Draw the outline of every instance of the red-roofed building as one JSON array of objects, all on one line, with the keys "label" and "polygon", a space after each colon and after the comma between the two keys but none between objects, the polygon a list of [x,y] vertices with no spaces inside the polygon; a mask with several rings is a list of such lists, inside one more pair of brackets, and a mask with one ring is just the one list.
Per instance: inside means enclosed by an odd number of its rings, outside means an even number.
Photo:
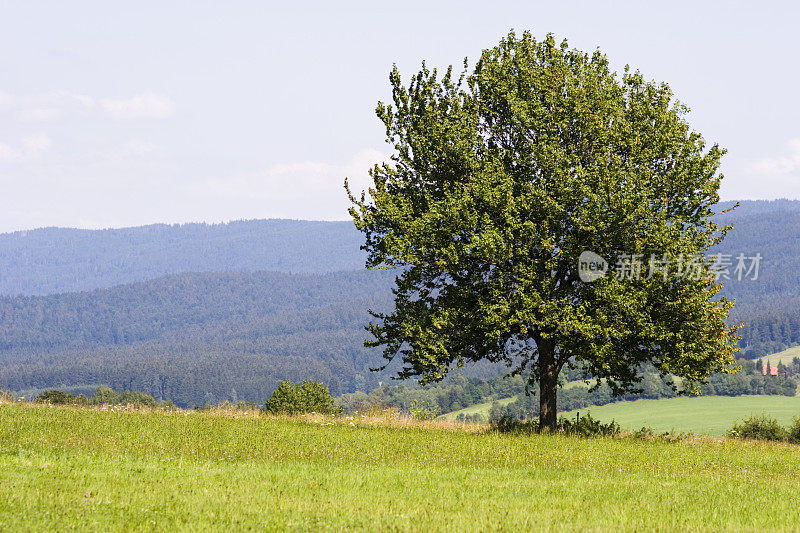
[{"label": "red-roofed building", "polygon": [[777,376],[778,374],[778,368],[779,367],[770,365],[767,361],[762,367],[762,374],[766,376],[766,375]]}]

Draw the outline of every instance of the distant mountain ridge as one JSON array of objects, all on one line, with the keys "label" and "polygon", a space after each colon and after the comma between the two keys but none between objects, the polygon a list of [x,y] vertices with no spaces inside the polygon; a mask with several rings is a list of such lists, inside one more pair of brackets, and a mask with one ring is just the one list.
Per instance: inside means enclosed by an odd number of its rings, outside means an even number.
[{"label": "distant mountain ridge", "polygon": [[[159,224],[130,228],[99,230],[48,228],[0,234],[0,295],[42,295],[89,290],[151,279],[168,274],[204,271],[269,271],[303,273],[320,273],[363,269],[366,255],[360,249],[363,237],[350,221],[336,222],[270,219],[238,221],[222,224],[193,223],[176,225]],[[785,213],[794,220],[800,220],[800,200],[775,200],[771,201],[743,201],[735,211],[719,218],[747,226],[746,243],[732,232],[728,242],[737,239],[737,245],[760,245],[763,239],[769,241],[793,239],[800,236],[796,229],[776,235],[774,221]],[[736,203],[729,200],[718,205],[720,212]],[[769,225],[760,215],[771,215]]]},{"label": "distant mountain ridge", "polygon": [[152,279],[168,274],[197,271],[270,271],[304,273],[320,273],[364,269],[365,254],[359,249],[363,238],[351,222],[326,222],[273,219],[240,221],[223,224],[190,224],[172,225],[160,224],[130,228],[99,230],[48,228],[0,234],[0,295],[42,295],[90,290]]},{"label": "distant mountain ridge", "polygon": [[[317,379],[329,384],[335,393],[371,388],[393,376],[391,369],[375,374],[368,369],[383,364],[379,350],[363,348],[369,309],[390,309],[393,273],[365,270],[361,236],[350,222],[315,222],[276,220],[257,220],[215,225],[198,224],[164,225],[97,231],[52,228],[0,235],[0,294],[0,336],[0,387],[18,391],[58,387],[88,389],[101,384],[120,389],[138,389],[185,406],[223,398],[261,400],[283,379]],[[800,202],[796,201],[744,202],[740,208],[718,218],[735,226],[718,252],[763,254],[759,279],[726,282],[725,295],[737,299],[732,320],[744,320],[742,354],[754,358],[800,343]]]}]

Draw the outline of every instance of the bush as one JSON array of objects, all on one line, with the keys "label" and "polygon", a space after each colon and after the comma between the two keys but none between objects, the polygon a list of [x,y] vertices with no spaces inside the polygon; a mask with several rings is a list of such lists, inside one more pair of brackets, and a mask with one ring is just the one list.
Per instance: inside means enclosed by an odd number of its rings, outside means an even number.
[{"label": "bush", "polygon": [[282,381],[265,404],[265,412],[279,414],[293,414],[313,412],[323,414],[340,414],[342,409],[336,406],[334,398],[323,383],[305,380],[299,385],[295,385],[290,381]]},{"label": "bush", "polygon": [[[621,430],[619,425],[614,421],[604,424],[588,415],[582,417],[578,413],[575,419],[559,418],[557,425],[557,431],[567,434],[586,437],[595,436],[615,436],[620,434]],[[522,421],[510,415],[505,415],[490,419],[490,426],[493,430],[504,433],[528,434],[539,432],[538,421],[534,419]]]},{"label": "bush", "polygon": [[128,405],[138,407],[157,407],[159,404],[151,395],[137,391],[125,391],[119,395],[119,404]]},{"label": "bush", "polygon": [[539,428],[537,419],[524,420],[520,420],[513,416],[508,414],[497,417],[491,417],[489,425],[492,430],[503,433],[526,434],[530,434],[538,432]]},{"label": "bush", "polygon": [[90,404],[90,402],[89,398],[85,395],[81,393],[76,396],[74,400],[74,404],[81,406],[86,406]]},{"label": "bush", "polygon": [[120,397],[119,393],[108,387],[101,386],[96,389],[90,400],[93,405],[115,405],[119,403]]},{"label": "bush", "polygon": [[574,421],[563,417],[559,418],[558,423],[558,429],[568,434],[583,436],[614,436],[619,434],[621,430],[619,425],[613,420],[611,422],[604,424],[598,420],[593,418],[588,414],[582,418],[578,412]]},{"label": "bush", "polygon": [[75,401],[75,396],[60,390],[51,389],[45,391],[34,399],[35,402],[39,403],[62,404],[60,405],[69,404],[73,404]]},{"label": "bush", "polygon": [[788,428],[787,435],[787,440],[793,443],[800,444],[800,417],[794,417],[792,425]]},{"label": "bush", "polygon": [[750,439],[774,441],[779,441],[786,440],[788,435],[786,429],[781,426],[777,420],[762,414],[759,416],[754,415],[740,423],[735,424],[729,434],[732,437],[746,439]]}]

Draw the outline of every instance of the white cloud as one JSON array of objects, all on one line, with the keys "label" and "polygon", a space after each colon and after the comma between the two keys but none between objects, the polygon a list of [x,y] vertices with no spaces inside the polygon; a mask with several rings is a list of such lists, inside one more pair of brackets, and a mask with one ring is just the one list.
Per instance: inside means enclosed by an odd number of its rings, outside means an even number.
[{"label": "white cloud", "polygon": [[352,191],[358,194],[363,189],[368,188],[371,182],[368,172],[374,164],[389,160],[389,155],[373,149],[364,149],[355,154],[350,160],[343,163],[316,162],[312,161],[271,165],[262,172],[228,178],[215,178],[199,184],[193,189],[192,194],[216,199],[220,203],[242,206],[243,210],[239,217],[264,217],[297,218],[319,220],[343,220],[348,218],[349,201],[343,186],[345,178],[349,180]]},{"label": "white cloud", "polygon": [[137,139],[133,139],[123,143],[120,151],[120,155],[125,156],[140,156],[149,154],[155,152],[158,147],[153,143],[146,141]]},{"label": "white cloud", "polygon": [[768,158],[762,158],[756,161],[751,165],[750,170],[753,174],[772,176],[791,174],[800,170],[800,139],[793,139],[787,142],[788,148],[788,154],[783,156]]},{"label": "white cloud", "polygon": [[48,149],[52,146],[52,140],[46,133],[40,133],[35,135],[29,136],[22,139],[22,144],[26,153],[30,154],[44,151]]},{"label": "white cloud", "polygon": [[91,96],[64,91],[49,92],[24,95],[14,95],[0,91],[0,116],[7,115],[24,122],[54,122],[77,116],[95,115],[99,112],[114,119],[167,118],[174,114],[176,104],[169,98],[151,91],[146,91],[126,99],[100,98],[99,102]]},{"label": "white cloud", "polygon": [[727,200],[791,198],[796,199],[800,198],[800,138],[795,138],[788,141],[783,152],[769,157],[752,157],[731,155],[731,160],[726,162],[725,177],[722,184],[722,198]]},{"label": "white cloud", "polygon": [[64,91],[56,91],[24,95],[16,95],[0,92],[0,114],[9,114],[18,120],[25,122],[52,122],[65,119],[71,116],[86,114],[95,104],[94,99],[88,96]]},{"label": "white cloud", "polygon": [[0,142],[0,161],[5,161],[20,158],[20,151],[17,149],[5,143]]},{"label": "white cloud", "polygon": [[[0,172],[0,184],[5,192],[0,197],[0,232],[46,226],[74,226],[95,228],[132,226],[158,222],[172,223],[194,221],[218,222],[241,219],[282,218],[317,220],[347,220],[349,203],[343,187],[344,178],[349,176],[354,189],[359,191],[370,183],[368,171],[374,163],[388,160],[388,155],[367,148],[340,162],[310,161],[270,165],[261,171],[221,174],[208,168],[204,178],[169,160],[170,152],[145,140],[134,139],[109,146],[91,156],[53,165],[52,161],[26,161],[18,166],[26,173]],[[12,147],[16,150],[22,149],[23,142],[17,140]],[[43,137],[37,145],[46,145]],[[37,144],[29,139],[29,148]],[[59,148],[63,141],[59,136]]]},{"label": "white cloud", "polygon": [[100,103],[105,112],[113,118],[120,119],[154,118],[158,119],[167,118],[173,115],[175,111],[175,106],[172,100],[165,96],[157,94],[151,91],[147,91],[128,99],[124,100],[102,99]]},{"label": "white cloud", "polygon": [[40,133],[34,135],[23,137],[16,146],[6,143],[0,142],[0,161],[7,161],[25,159],[46,151],[52,146],[52,140],[46,133]]}]

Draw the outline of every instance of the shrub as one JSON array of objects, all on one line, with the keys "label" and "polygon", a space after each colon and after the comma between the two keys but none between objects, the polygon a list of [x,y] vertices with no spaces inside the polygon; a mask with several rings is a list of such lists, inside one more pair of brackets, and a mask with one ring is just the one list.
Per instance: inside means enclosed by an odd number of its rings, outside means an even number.
[{"label": "shrub", "polygon": [[530,434],[538,432],[539,428],[537,419],[524,420],[524,421],[518,419],[508,414],[505,414],[498,417],[490,417],[490,429],[503,433],[526,434]]},{"label": "shrub", "polygon": [[[575,419],[559,418],[557,425],[557,431],[567,434],[586,437],[595,436],[615,436],[621,433],[620,426],[614,421],[604,424],[588,415],[582,417],[578,413]],[[490,428],[503,433],[530,434],[539,431],[538,421],[534,419],[522,421],[510,415],[490,418]]]},{"label": "shrub", "polygon": [[120,397],[119,393],[108,387],[101,386],[97,388],[90,400],[93,405],[115,405],[119,403]]},{"label": "shrub", "polygon": [[276,389],[271,396],[266,402],[265,407],[266,412],[277,413],[293,414],[302,412],[302,408],[297,388],[291,381],[281,381]]},{"label": "shrub", "polygon": [[788,431],[779,424],[777,420],[763,414],[759,416],[754,415],[740,423],[735,423],[729,434],[732,437],[746,439],[750,439],[776,441],[786,440]]},{"label": "shrub", "polygon": [[137,391],[125,391],[119,395],[119,404],[128,405],[139,407],[158,407],[158,402],[151,395]]},{"label": "shrub", "polygon": [[649,439],[655,437],[656,435],[655,431],[649,426],[645,427],[644,426],[638,430],[634,431],[632,435],[634,438],[641,439]]},{"label": "shrub", "polygon": [[75,397],[74,402],[77,405],[84,406],[89,405],[90,401],[88,397],[85,395],[81,393],[82,394],[79,394]]},{"label": "shrub", "polygon": [[792,425],[788,428],[787,435],[787,440],[793,443],[800,444],[800,417],[794,417]]},{"label": "shrub", "polygon": [[293,414],[313,412],[323,414],[340,414],[342,409],[336,406],[334,398],[324,384],[312,381],[304,380],[300,385],[296,385],[289,381],[282,381],[265,404],[265,412],[279,414]]},{"label": "shrub", "polygon": [[74,403],[75,399],[73,395],[60,390],[51,389],[53,390],[46,390],[33,400],[38,403],[63,404],[70,404]]},{"label": "shrub", "polygon": [[575,420],[569,419],[563,417],[558,420],[557,428],[561,431],[568,434],[583,436],[614,436],[619,434],[621,430],[619,425],[613,420],[605,424],[593,418],[588,414],[582,417],[577,412]]}]

